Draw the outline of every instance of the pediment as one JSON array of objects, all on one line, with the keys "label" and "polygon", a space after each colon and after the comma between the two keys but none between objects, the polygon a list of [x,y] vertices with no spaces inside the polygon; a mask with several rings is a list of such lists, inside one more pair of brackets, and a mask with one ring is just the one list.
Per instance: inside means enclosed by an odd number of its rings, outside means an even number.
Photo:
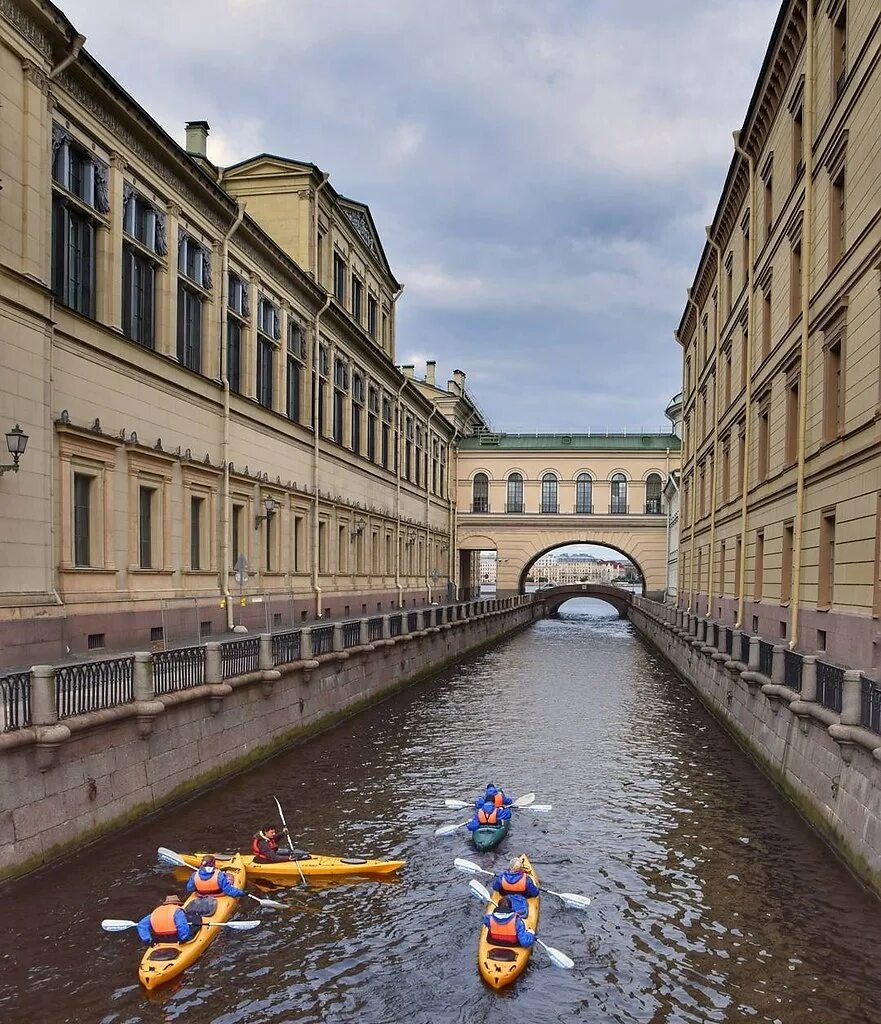
[{"label": "pediment", "polygon": [[223,181],[247,179],[256,177],[285,178],[298,178],[311,175],[312,171],[312,165],[267,154],[262,154],[224,169]]},{"label": "pediment", "polygon": [[349,201],[341,201],[340,205],[350,225],[371,253],[375,255],[381,254],[381,248],[372,218],[366,206]]}]

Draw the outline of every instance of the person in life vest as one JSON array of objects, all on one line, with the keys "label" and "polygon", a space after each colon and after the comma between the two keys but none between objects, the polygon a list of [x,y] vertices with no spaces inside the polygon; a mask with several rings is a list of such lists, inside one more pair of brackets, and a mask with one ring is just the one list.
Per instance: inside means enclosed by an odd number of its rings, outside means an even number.
[{"label": "person in life vest", "polygon": [[497,825],[504,821],[511,818],[511,812],[509,808],[505,807],[496,807],[492,802],[486,801],[481,807],[476,810],[472,818],[467,824],[467,829],[472,832],[481,827]]},{"label": "person in life vest", "polygon": [[522,857],[515,857],[509,863],[507,870],[501,872],[494,877],[491,888],[495,891],[510,898],[515,911],[521,914],[526,914],[528,908],[526,899],[538,896],[540,891],[529,874],[525,871]]},{"label": "person in life vest", "polygon": [[[256,833],[252,840],[252,852],[257,863],[275,863],[306,859],[311,855],[307,851],[290,849],[281,849],[279,845],[279,834],[275,826],[267,825],[260,831]],[[286,828],[282,834],[289,838]]]},{"label": "person in life vest", "polygon": [[535,932],[528,928],[520,915],[512,907],[511,899],[507,896],[503,896],[499,901],[497,907],[490,913],[485,915],[483,921],[488,930],[488,937],[490,942],[496,945],[530,947],[535,943]]},{"label": "person in life vest", "polygon": [[495,807],[508,807],[513,803],[513,799],[507,796],[502,790],[497,788],[492,782],[486,786],[485,793],[476,799],[475,803],[475,807],[480,808],[484,803],[489,802],[493,803]]},{"label": "person in life vest", "polygon": [[149,945],[163,942],[176,943],[184,943],[195,937],[201,926],[201,916],[188,914],[182,907],[180,898],[174,894],[166,897],[162,904],[138,922],[137,931],[142,941]]},{"label": "person in life vest", "polygon": [[227,872],[217,868],[215,856],[207,855],[203,858],[199,868],[188,881],[186,887],[189,892],[194,892],[200,897],[216,897],[222,895],[239,898],[245,895],[244,891],[233,884]]}]

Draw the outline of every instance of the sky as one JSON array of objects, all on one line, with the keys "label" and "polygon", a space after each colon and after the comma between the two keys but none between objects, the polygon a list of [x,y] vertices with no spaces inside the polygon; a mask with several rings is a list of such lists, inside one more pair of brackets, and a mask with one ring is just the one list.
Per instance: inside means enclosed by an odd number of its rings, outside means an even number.
[{"label": "sky", "polygon": [[673,337],[731,158],[731,132],[742,123],[779,6],[775,0],[152,0],[148,10],[113,0],[59,0],[64,13],[87,38],[86,49],[181,143],[185,120],[209,120],[209,159],[225,165],[264,151],[313,162],[330,173],[336,191],[369,204],[393,270],[406,289],[398,305],[397,361],[402,364],[436,359],[441,381],[456,367],[466,372],[469,389],[497,430],[526,431],[668,428],[662,411],[681,385],[679,349]]}]

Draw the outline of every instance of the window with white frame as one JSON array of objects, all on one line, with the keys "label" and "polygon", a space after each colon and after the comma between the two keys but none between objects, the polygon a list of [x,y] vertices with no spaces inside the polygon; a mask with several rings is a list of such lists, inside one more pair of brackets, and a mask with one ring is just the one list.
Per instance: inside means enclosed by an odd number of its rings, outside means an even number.
[{"label": "window with white frame", "polygon": [[123,226],[122,323],[124,333],[133,341],[152,349],[155,343],[155,293],[156,271],[167,252],[166,221],[164,213],[126,182],[124,186]]},{"label": "window with white frame", "polygon": [[249,299],[249,287],[243,277],[231,270],[228,274],[227,335],[226,370],[230,389],[237,393],[241,391],[242,375],[242,353],[247,322],[250,316]]},{"label": "window with white frame", "polygon": [[212,287],[211,256],[207,247],[181,230],[179,239],[178,262],[178,299],[177,358],[182,365],[197,372],[202,372],[202,340],[204,304]]},{"label": "window with white frame", "polygon": [[259,403],[270,410],[273,406],[274,390],[274,360],[276,344],[281,336],[280,318],[278,306],[266,296],[260,296],[257,308],[257,337],[256,396]]}]

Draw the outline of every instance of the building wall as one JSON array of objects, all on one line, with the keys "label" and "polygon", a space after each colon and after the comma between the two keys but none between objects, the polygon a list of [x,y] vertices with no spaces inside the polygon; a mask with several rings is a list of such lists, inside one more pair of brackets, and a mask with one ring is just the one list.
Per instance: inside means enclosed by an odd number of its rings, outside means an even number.
[{"label": "building wall", "polygon": [[[684,429],[680,565],[683,603],[718,618],[868,670],[881,668],[881,647],[876,640],[881,588],[877,539],[881,482],[879,386],[881,379],[881,80],[878,75],[881,23],[874,0],[819,5],[814,9],[813,117],[808,108],[807,3],[795,0],[784,5],[740,139],[756,167],[755,198],[751,205],[747,163],[735,157],[713,222],[712,237],[721,249],[721,272],[713,247],[704,248],[691,292],[697,306],[687,305],[678,332],[683,355]],[[845,68],[837,96],[833,75],[836,22],[846,22]],[[844,180],[843,248],[837,252],[837,181]],[[809,296],[806,363],[801,366],[803,279]],[[839,391],[828,383],[836,369],[836,346],[840,346],[841,413],[835,416]],[[732,264],[733,295],[729,310],[726,266]],[[799,431],[798,404],[805,397],[805,431]],[[813,215],[806,221],[807,189],[813,196]],[[804,143],[799,148],[797,114],[801,109]],[[749,223],[753,252],[744,244],[744,225]],[[752,264],[752,312],[748,272]],[[770,178],[770,216],[765,210]],[[801,269],[794,255],[802,247]]]}]

